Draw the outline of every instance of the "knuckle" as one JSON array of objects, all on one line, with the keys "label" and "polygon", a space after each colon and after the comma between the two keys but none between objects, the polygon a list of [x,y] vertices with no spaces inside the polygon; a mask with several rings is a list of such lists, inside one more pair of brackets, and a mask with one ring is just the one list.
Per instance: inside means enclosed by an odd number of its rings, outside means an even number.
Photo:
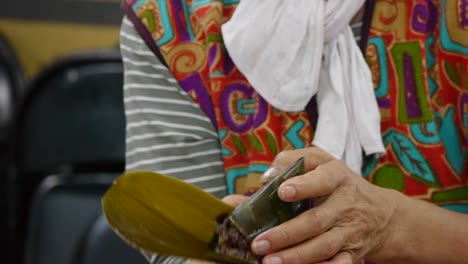
[{"label": "knuckle", "polygon": [[327,240],[329,241],[325,241],[323,245],[323,252],[325,255],[330,256],[334,255],[340,250],[340,246],[338,242],[333,240]]},{"label": "knuckle", "polygon": [[342,161],[338,160],[332,160],[334,161],[330,161],[330,167],[332,167],[333,168],[336,175],[340,176],[340,180],[344,181],[349,178],[349,177],[352,173],[351,169],[348,168]]},{"label": "knuckle", "polygon": [[272,166],[280,167],[280,168],[288,166],[291,162],[295,160],[294,157],[296,155],[292,155],[295,154],[290,150],[285,150],[280,152],[276,155],[276,156],[272,164]]},{"label": "knuckle", "polygon": [[291,151],[287,150],[286,150],[279,152],[276,156],[275,161],[282,161],[288,159],[288,158],[290,155]]},{"label": "knuckle", "polygon": [[338,195],[342,196],[343,201],[346,203],[345,212],[348,213],[358,213],[366,211],[367,206],[367,202],[366,201],[362,199],[359,188],[355,185],[349,185],[341,188]]},{"label": "knuckle", "polygon": [[323,208],[319,210],[311,210],[307,211],[307,218],[304,218],[304,222],[303,225],[307,231],[308,231],[312,234],[317,235],[320,233],[324,232],[328,227],[325,220],[327,216],[327,214],[324,210],[324,208]]},{"label": "knuckle", "polygon": [[360,217],[361,213],[359,208],[355,206],[354,206],[347,208],[344,213],[346,219],[349,221],[357,222]]},{"label": "knuckle", "polygon": [[342,162],[340,160],[334,159],[330,161],[329,160],[329,164],[333,166],[334,167],[341,168],[342,166]]},{"label": "knuckle", "polygon": [[322,157],[325,160],[332,160],[335,158],[329,154],[329,153],[322,149],[316,146],[314,146],[310,148],[310,152],[311,152]]},{"label": "knuckle", "polygon": [[337,184],[338,186],[336,177],[332,174],[330,174],[325,177],[324,183],[324,187],[328,190],[332,190],[336,189],[337,186]]},{"label": "knuckle", "polygon": [[285,264],[291,264],[308,263],[305,253],[302,250],[295,248],[293,249],[292,250],[290,256],[286,257],[285,260]]},{"label": "knuckle", "polygon": [[355,184],[347,184],[349,185],[344,185],[341,189],[342,192],[348,196],[353,197],[357,197],[359,193],[359,187]]},{"label": "knuckle", "polygon": [[353,251],[362,249],[365,245],[365,240],[364,242],[363,234],[360,232],[354,232],[350,234],[347,236],[346,241],[343,246],[343,250]]},{"label": "knuckle", "polygon": [[349,237],[349,241],[353,246],[353,248],[360,248],[362,247],[364,243],[363,236],[362,232],[359,230],[355,230],[357,231],[352,232]]},{"label": "knuckle", "polygon": [[[319,219],[315,217],[315,213],[310,215],[315,218],[310,218],[309,220],[305,219],[303,221],[302,225],[307,233],[313,236],[320,232],[322,229],[322,221]],[[314,220],[311,220],[312,219]]]},{"label": "knuckle", "polygon": [[341,177],[339,173],[338,175],[333,169],[333,164],[329,163],[325,164],[318,167],[317,166],[316,173],[321,176],[321,181],[323,185],[323,187],[327,190],[334,190],[339,186],[341,181]]},{"label": "knuckle", "polygon": [[290,236],[288,232],[284,230],[281,230],[278,232],[278,236],[280,240],[278,241],[280,241],[284,244],[288,244],[290,241],[291,236]]}]

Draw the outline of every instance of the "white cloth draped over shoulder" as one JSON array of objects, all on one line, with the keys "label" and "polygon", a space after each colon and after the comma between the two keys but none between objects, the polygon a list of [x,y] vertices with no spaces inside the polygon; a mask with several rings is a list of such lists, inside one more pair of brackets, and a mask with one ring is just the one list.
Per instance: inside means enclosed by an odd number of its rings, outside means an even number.
[{"label": "white cloth draped over shoulder", "polygon": [[364,0],[345,1],[341,0],[296,0],[292,1],[276,0],[242,0],[231,19],[223,25],[222,31],[225,45],[235,64],[251,84],[265,100],[278,109],[285,111],[303,111],[312,97],[316,94],[319,116],[313,144],[323,149],[338,159],[342,160],[353,170],[360,173],[362,162],[362,149],[367,155],[374,154],[383,155],[385,151],[380,132],[380,115],[374,94],[371,73],[367,64],[354,38],[349,24],[352,18],[363,5]]}]

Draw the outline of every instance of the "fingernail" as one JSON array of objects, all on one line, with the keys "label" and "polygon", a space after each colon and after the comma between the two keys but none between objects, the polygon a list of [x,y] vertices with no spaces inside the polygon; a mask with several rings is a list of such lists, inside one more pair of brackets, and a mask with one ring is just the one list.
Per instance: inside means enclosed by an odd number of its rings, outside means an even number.
[{"label": "fingernail", "polygon": [[266,263],[269,264],[282,264],[282,259],[280,257],[274,256],[275,257],[270,257],[266,259]]},{"label": "fingernail", "polygon": [[260,183],[264,183],[268,182],[273,178],[279,173],[279,169],[275,167],[271,167],[264,173],[260,179]]},{"label": "fingernail", "polygon": [[285,199],[289,199],[294,198],[294,197],[296,194],[296,188],[295,188],[291,186],[287,186],[282,189],[282,197]]},{"label": "fingernail", "polygon": [[258,241],[254,241],[253,243],[253,247],[254,251],[258,254],[262,254],[266,253],[269,249],[270,248],[270,244],[268,240],[262,240]]}]

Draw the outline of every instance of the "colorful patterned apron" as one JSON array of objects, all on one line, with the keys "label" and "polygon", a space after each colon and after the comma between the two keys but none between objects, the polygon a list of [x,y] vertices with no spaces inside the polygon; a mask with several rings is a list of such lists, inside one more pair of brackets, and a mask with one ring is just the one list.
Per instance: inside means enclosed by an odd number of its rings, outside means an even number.
[{"label": "colorful patterned apron", "polygon": [[[381,0],[376,2],[366,54],[373,73],[376,94],[382,115],[382,134],[389,154],[380,159],[370,158],[363,168],[363,176],[373,183],[383,187],[396,189],[410,195],[436,203],[453,210],[468,212],[468,167],[467,163],[468,127],[468,0],[444,0],[440,1],[420,0]],[[316,116],[312,103],[307,112],[287,113],[275,109],[259,96],[232,62],[223,45],[221,26],[233,13],[240,0],[127,0],[122,6],[151,50],[165,62],[181,85],[200,106],[218,130],[225,168],[228,193],[241,193],[254,191],[259,188],[258,178],[266,170],[279,150],[306,148],[313,137]]]},{"label": "colorful patterned apron", "polygon": [[363,169],[363,175],[377,185],[396,189],[406,194],[433,202],[450,209],[468,213],[468,164],[467,160],[468,140],[468,0],[416,1],[396,0],[394,1],[378,1],[375,8],[366,55],[373,74],[375,90],[382,116],[382,133],[384,142],[387,148],[387,156],[378,160],[370,160]]}]

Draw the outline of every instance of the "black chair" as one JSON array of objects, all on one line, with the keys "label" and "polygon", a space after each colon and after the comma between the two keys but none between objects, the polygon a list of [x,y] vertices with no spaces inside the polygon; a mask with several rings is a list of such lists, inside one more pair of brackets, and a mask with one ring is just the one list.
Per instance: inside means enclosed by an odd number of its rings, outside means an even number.
[{"label": "black chair", "polygon": [[123,68],[119,52],[108,52],[77,55],[61,60],[44,71],[31,84],[17,116],[15,161],[22,175],[39,174],[67,166],[76,168],[83,165],[114,167],[123,165],[125,146],[125,120],[123,104]]},{"label": "black chair", "polygon": [[77,256],[75,264],[88,264],[117,263],[126,264],[124,263],[133,264],[145,264],[149,262],[144,257],[137,249],[131,249],[122,239],[118,237],[116,233],[110,229],[105,217],[102,214],[95,222],[89,230],[88,235],[82,242],[80,250]]},{"label": "black chair", "polygon": [[9,135],[9,130],[13,115],[14,110],[19,100],[24,93],[25,81],[23,72],[20,66],[16,55],[7,39],[0,34],[0,142],[2,149],[4,149]]},{"label": "black chair", "polygon": [[7,39],[0,34],[0,132],[1,139],[5,138],[4,129],[12,119],[14,107],[24,93],[25,85],[25,79],[23,71],[19,63],[16,53]]},{"label": "black chair", "polygon": [[[52,174],[74,178],[84,175],[98,175],[102,173],[112,173],[116,175],[124,171],[125,149],[125,119],[123,101],[123,68],[120,55],[118,51],[81,54],[65,58],[44,69],[31,83],[16,113],[12,136],[12,151],[10,155],[10,177],[9,187],[15,199],[10,203],[14,218],[10,224],[14,227],[10,237],[17,250],[12,263],[21,263],[26,236],[26,224],[33,194],[39,185],[47,176]],[[34,262],[42,257],[33,254],[50,254],[44,251],[29,250],[27,259]],[[30,243],[35,243],[32,237],[27,248],[35,248]],[[32,211],[41,210],[35,208],[39,204],[35,202]],[[94,199],[96,208],[101,204]],[[43,263],[62,263],[52,261]],[[37,221],[30,217],[31,221]]]},{"label": "black chair", "polygon": [[30,218],[31,220],[28,225],[28,240],[25,255],[25,264],[58,264],[75,263],[75,258],[79,257],[80,250],[82,243],[87,237],[88,232],[102,212],[100,202],[102,196],[117,174],[88,174],[84,173],[79,175],[53,175],[46,178],[41,184],[34,196],[31,208]]},{"label": "black chair", "polygon": [[25,83],[24,76],[16,55],[7,39],[0,34],[0,211],[5,212],[0,220],[0,234],[2,245],[0,251],[1,256],[7,256],[10,249],[6,239],[11,228],[8,223],[12,222],[8,220],[11,215],[8,211],[8,200],[9,200],[7,184],[7,160],[9,141],[10,127],[14,109],[23,92]]}]

